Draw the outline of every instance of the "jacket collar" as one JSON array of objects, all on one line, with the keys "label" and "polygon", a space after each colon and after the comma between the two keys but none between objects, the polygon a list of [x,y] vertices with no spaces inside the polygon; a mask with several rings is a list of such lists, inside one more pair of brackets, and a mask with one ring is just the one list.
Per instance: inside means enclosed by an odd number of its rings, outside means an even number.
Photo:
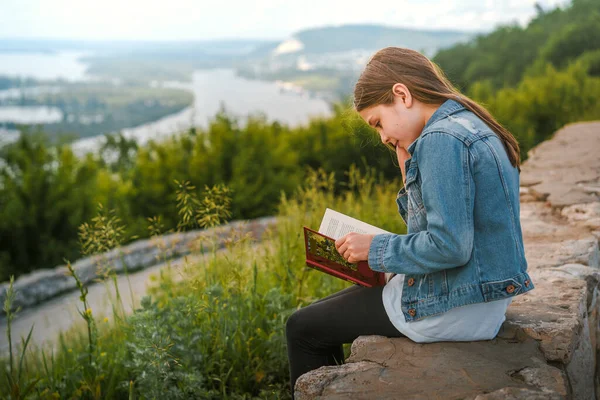
[{"label": "jacket collar", "polygon": [[452,99],[448,99],[443,103],[442,103],[429,119],[423,129],[419,137],[408,146],[407,151],[412,155],[416,146],[417,141],[425,130],[434,123],[452,114],[465,108],[462,104]]}]

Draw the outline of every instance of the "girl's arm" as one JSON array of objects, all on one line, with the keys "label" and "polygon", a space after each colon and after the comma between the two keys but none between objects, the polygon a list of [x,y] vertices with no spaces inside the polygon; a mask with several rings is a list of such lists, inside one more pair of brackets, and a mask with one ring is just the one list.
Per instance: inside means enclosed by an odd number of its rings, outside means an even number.
[{"label": "girl's arm", "polygon": [[422,231],[403,235],[393,234],[379,234],[374,237],[369,248],[368,261],[370,268],[375,271],[405,274],[423,274],[454,267],[465,265],[471,257],[474,236],[473,217],[475,186],[471,171],[469,148],[459,139],[448,132],[430,132],[420,138],[415,150],[418,154],[418,165],[421,177],[421,190],[427,221],[427,229]]}]

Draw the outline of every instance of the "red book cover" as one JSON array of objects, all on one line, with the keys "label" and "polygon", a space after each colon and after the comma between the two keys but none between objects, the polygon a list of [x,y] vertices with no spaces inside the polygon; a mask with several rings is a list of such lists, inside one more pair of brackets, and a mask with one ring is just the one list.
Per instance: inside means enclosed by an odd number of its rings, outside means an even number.
[{"label": "red book cover", "polygon": [[335,239],[304,226],[304,232],[306,252],[306,264],[311,267],[336,277],[342,279],[367,287],[382,286],[386,284],[386,280],[385,273],[374,271],[370,268],[367,261],[360,261],[357,263],[349,263],[340,255],[335,246]]}]

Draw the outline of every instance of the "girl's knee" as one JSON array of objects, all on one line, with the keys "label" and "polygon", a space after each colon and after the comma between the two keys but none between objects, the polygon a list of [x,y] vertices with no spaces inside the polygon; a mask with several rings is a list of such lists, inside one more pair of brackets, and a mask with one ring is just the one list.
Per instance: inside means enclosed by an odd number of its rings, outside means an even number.
[{"label": "girl's knee", "polygon": [[310,327],[310,319],[306,308],[301,308],[290,315],[286,322],[286,337],[288,340],[293,339],[306,337],[306,335]]},{"label": "girl's knee", "polygon": [[299,324],[301,317],[299,314],[299,309],[289,316],[286,322],[286,337],[289,339],[293,337],[298,329]]}]

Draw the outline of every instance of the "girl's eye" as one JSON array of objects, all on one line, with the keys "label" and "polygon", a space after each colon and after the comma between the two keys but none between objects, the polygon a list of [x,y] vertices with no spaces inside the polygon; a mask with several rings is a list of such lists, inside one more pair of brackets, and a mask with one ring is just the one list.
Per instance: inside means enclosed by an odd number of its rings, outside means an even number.
[{"label": "girl's eye", "polygon": [[375,126],[376,127],[381,127],[380,122],[378,121]]}]

